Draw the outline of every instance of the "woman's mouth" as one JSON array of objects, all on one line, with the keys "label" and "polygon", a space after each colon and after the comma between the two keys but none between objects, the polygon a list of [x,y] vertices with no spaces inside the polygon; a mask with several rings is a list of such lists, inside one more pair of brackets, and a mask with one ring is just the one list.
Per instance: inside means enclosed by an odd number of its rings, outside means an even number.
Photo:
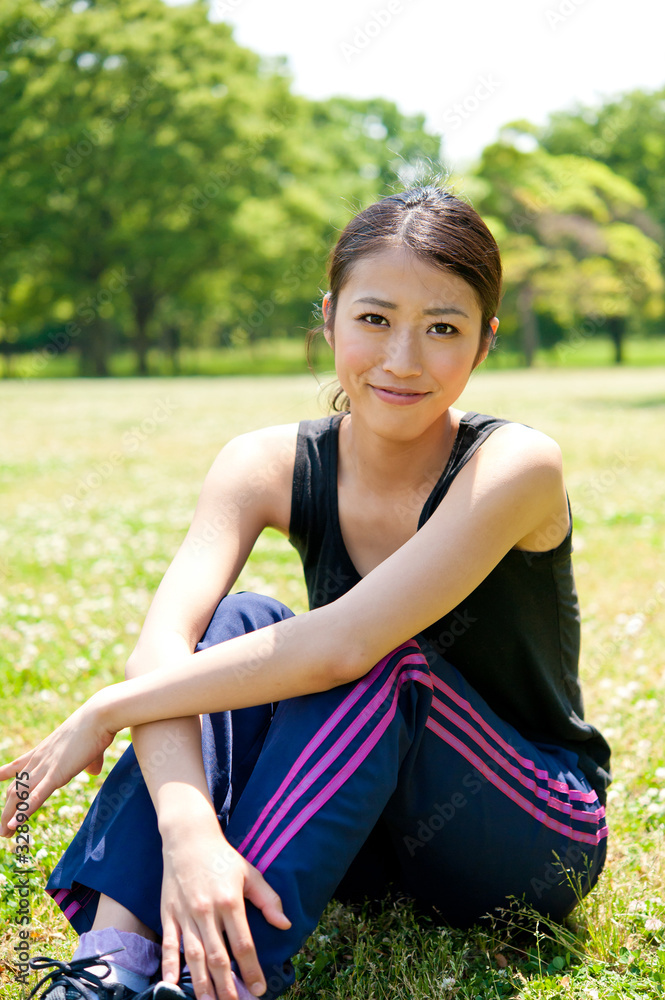
[{"label": "woman's mouth", "polygon": [[423,391],[413,390],[397,387],[386,387],[371,385],[371,388],[376,396],[383,401],[395,405],[412,405],[423,399],[428,393]]}]

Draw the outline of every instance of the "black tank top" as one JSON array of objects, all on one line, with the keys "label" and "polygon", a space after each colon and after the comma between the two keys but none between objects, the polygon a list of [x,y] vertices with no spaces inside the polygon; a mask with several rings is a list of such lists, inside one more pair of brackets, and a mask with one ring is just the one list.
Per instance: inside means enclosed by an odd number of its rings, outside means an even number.
[{"label": "black tank top", "polygon": [[[556,548],[541,553],[511,549],[465,601],[420,633],[434,650],[456,667],[501,718],[513,725],[524,737],[539,744],[560,746],[577,754],[581,769],[603,802],[610,779],[609,768],[610,749],[601,734],[585,720],[578,671],[580,644],[580,615],[572,568],[572,519],[567,536]],[[338,516],[337,471],[339,425],[345,414],[300,422],[293,481],[290,541],[301,556],[311,609],[329,604],[361,580],[345,548]],[[462,418],[447,465],[423,506],[417,528],[422,527],[445,496],[456,475],[483,442],[498,427],[509,421],[469,411]]]}]

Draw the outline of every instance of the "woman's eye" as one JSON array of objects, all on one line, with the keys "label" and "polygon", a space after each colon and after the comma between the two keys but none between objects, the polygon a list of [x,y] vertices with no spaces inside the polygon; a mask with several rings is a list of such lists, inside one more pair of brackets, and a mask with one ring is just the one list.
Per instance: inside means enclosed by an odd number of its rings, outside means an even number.
[{"label": "woman's eye", "polygon": [[458,332],[456,328],[450,324],[446,323],[436,323],[431,328],[435,333],[443,335],[447,335],[454,334]]},{"label": "woman's eye", "polygon": [[358,318],[372,325],[382,325],[385,321],[385,317],[378,314],[363,314]]}]

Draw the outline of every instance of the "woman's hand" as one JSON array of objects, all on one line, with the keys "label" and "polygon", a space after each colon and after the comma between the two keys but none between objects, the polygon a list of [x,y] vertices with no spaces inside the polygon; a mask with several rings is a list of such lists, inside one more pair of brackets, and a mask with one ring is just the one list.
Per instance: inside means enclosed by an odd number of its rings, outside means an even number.
[{"label": "woman's hand", "polygon": [[286,929],[292,925],[283,912],[280,897],[268,884],[259,871],[250,864],[226,841],[213,814],[212,822],[205,822],[193,834],[191,828],[171,831],[163,837],[164,872],[162,885],[161,914],[163,929],[162,954],[162,977],[175,983],[179,977],[181,937],[197,1000],[217,997],[221,1000],[237,1000],[231,969],[231,961],[222,934],[227,936],[232,954],[238,964],[241,978],[251,992],[258,996],[265,992],[266,986],[246,917],[244,898],[249,899],[275,927]]},{"label": "woman's hand", "polygon": [[103,764],[104,752],[113,741],[115,734],[106,727],[98,710],[101,703],[101,692],[79,708],[63,723],[37,746],[0,768],[0,781],[14,779],[7,792],[5,805],[0,820],[0,836],[11,837],[18,824],[16,817],[17,808],[29,818],[56,789],[66,784],[77,774],[86,769],[93,774],[98,774]]}]

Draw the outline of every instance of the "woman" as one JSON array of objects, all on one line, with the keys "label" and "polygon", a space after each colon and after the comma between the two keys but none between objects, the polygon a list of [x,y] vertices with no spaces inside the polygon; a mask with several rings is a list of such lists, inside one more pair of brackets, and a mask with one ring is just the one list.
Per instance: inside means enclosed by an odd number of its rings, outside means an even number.
[{"label": "woman", "polygon": [[[474,369],[485,359],[496,334],[502,275],[498,247],[472,208],[438,188],[417,188],[373,204],[348,224],[330,257],[330,288],[323,300],[324,336],[334,352],[340,410],[334,416],[242,435],[222,449],[205,482],[190,530],[156,593],[123,681],[96,694],[38,747],[0,769],[0,780],[30,773],[30,812],[84,767],[97,774],[116,731],[132,725],[133,745],[115,766],[47,887],[81,936],[75,963],[50,974],[50,996],[106,994],[94,968],[126,995],[215,997],[279,996],[294,979],[290,959],[311,932],[329,899],[381,898],[391,883],[456,926],[468,925],[514,896],[559,920],[596,881],[605,858],[604,792],[609,781],[609,748],[584,718],[578,677],[579,615],[572,573],[570,512],[556,443],[532,428],[453,407]],[[263,527],[280,529],[301,553],[312,610],[297,617],[275,600],[248,594],[227,596]],[[0,830],[10,836],[17,798],[11,785]],[[161,960],[163,982],[152,987]],[[180,941],[188,968],[180,971]]]}]

